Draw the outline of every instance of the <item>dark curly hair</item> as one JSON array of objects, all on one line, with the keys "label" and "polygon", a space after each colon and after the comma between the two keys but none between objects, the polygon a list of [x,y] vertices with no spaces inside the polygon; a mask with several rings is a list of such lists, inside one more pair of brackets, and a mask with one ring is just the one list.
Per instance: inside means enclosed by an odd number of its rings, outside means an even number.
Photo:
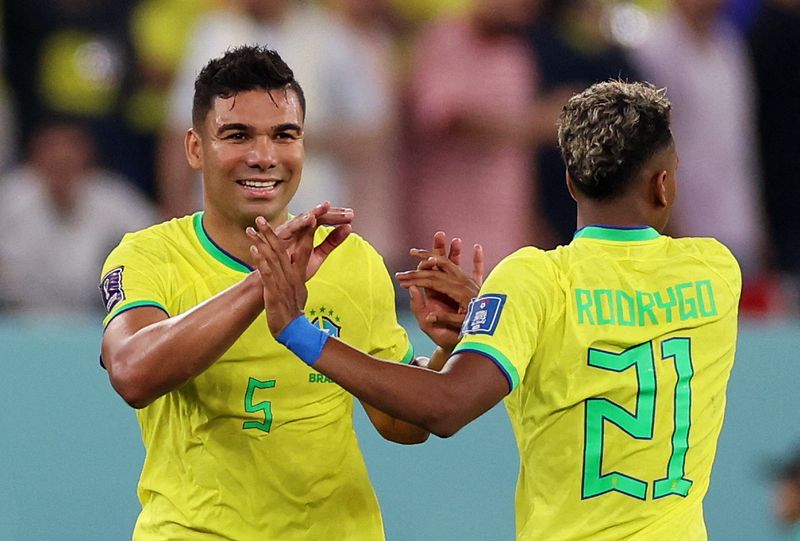
[{"label": "dark curly hair", "polygon": [[670,115],[671,105],[665,96],[665,91],[647,83],[613,80],[593,85],[570,99],[560,114],[558,136],[562,157],[575,188],[585,195],[596,200],[610,199],[624,193],[632,179],[649,158],[672,143],[672,134],[670,128]]},{"label": "dark curly hair", "polygon": [[295,78],[293,72],[277,52],[262,46],[247,45],[228,49],[222,56],[209,61],[196,78],[192,114],[194,127],[201,127],[216,97],[228,98],[242,92],[256,89],[294,91],[299,99],[303,116],[305,116],[306,106],[303,90]]}]

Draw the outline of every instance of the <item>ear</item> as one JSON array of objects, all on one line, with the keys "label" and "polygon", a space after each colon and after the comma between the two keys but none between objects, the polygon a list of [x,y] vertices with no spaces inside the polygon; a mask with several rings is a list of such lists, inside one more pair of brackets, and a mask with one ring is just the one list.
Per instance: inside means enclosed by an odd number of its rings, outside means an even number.
[{"label": "ear", "polygon": [[667,181],[667,170],[660,170],[651,177],[651,186],[652,200],[657,206],[665,208],[669,206],[669,195]]},{"label": "ear", "polygon": [[568,171],[565,173],[565,177],[567,188],[572,199],[576,201],[577,203],[577,200],[575,196],[575,192],[572,180],[570,175]]},{"label": "ear", "polygon": [[186,157],[189,164],[194,170],[198,171],[202,170],[203,164],[203,153],[201,137],[198,134],[193,127],[192,129],[187,130],[184,141],[184,148]]}]

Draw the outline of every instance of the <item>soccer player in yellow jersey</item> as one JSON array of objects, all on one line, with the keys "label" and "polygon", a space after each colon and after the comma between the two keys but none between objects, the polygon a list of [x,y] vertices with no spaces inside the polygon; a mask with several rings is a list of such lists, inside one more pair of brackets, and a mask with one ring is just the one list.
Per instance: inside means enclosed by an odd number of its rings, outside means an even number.
[{"label": "soccer player in yellow jersey", "polygon": [[[133,536],[134,540],[383,540],[382,519],[352,427],[352,396],[325,376],[297,361],[266,329],[262,288],[258,275],[248,264],[250,242],[245,229],[259,216],[281,233],[286,247],[303,260],[303,280],[310,277],[306,316],[317,328],[375,356],[398,364],[411,362],[413,353],[407,334],[396,322],[393,287],[382,260],[370,245],[349,231],[352,212],[325,204],[290,221],[287,207],[299,184],[304,155],[303,128],[305,105],[302,91],[291,70],[273,50],[243,46],[209,62],[196,79],[192,126],[185,138],[186,155],[191,165],[203,173],[204,211],[125,236],[109,256],[102,271],[101,289],[108,312],[101,356],[114,388],[136,411],[147,453],[137,491],[142,505]],[[427,431],[395,419],[365,404],[369,418],[384,437],[404,444],[425,441]]]},{"label": "soccer player in yellow jersey", "polygon": [[[363,400],[441,436],[449,436],[504,398],[521,455],[516,497],[517,540],[705,540],[703,505],[724,413],[726,387],[734,358],[741,279],[737,262],[724,246],[709,238],[675,239],[662,235],[676,194],[678,158],[669,123],[670,105],[662,92],[647,84],[612,81],[593,86],[570,99],[560,117],[559,141],[567,172],[567,185],[578,205],[577,232],[571,244],[545,252],[529,246],[510,255],[493,270],[469,308],[458,345],[440,373],[378,361],[320,333],[300,314],[305,293],[303,279],[267,227],[259,227],[265,240],[255,239],[252,249],[263,281],[269,328],[276,337],[309,364]],[[404,274],[403,282],[446,291],[450,278],[444,271],[426,268]],[[444,268],[433,256],[430,264]]]}]

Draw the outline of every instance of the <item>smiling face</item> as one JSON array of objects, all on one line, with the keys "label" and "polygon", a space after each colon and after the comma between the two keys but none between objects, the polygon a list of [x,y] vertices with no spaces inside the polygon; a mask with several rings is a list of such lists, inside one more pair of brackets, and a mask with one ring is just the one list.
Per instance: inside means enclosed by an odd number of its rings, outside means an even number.
[{"label": "smiling face", "polygon": [[205,210],[208,220],[230,224],[242,230],[253,222],[258,215],[264,216],[274,227],[288,219],[288,205],[299,185],[304,157],[303,130],[303,111],[295,91],[278,89],[270,91],[258,89],[239,93],[228,98],[216,97],[202,125],[188,131],[185,142],[187,158],[191,166],[203,174]]}]

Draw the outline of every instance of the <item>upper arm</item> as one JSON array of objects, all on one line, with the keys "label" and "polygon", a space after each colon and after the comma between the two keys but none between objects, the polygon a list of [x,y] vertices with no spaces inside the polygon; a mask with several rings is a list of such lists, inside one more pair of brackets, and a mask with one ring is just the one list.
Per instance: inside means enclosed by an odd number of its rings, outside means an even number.
[{"label": "upper arm", "polygon": [[99,287],[104,305],[107,313],[103,322],[105,326],[101,346],[101,362],[110,372],[118,354],[135,334],[145,327],[169,317],[167,309],[167,288],[164,282],[165,267],[161,260],[148,250],[141,249],[144,242],[139,240],[139,235],[126,235],[121,242],[108,256],[103,267]]},{"label": "upper arm", "polygon": [[501,367],[490,357],[474,351],[465,351],[453,354],[448,360],[441,372],[446,379],[446,385],[454,416],[458,418],[458,429],[481,415],[496,405],[512,390],[511,384]]},{"label": "upper arm", "polygon": [[160,308],[153,306],[140,306],[120,313],[109,322],[103,334],[101,346],[101,361],[109,373],[113,373],[114,364],[117,355],[131,337],[140,330],[148,326],[167,319],[167,314]]}]

